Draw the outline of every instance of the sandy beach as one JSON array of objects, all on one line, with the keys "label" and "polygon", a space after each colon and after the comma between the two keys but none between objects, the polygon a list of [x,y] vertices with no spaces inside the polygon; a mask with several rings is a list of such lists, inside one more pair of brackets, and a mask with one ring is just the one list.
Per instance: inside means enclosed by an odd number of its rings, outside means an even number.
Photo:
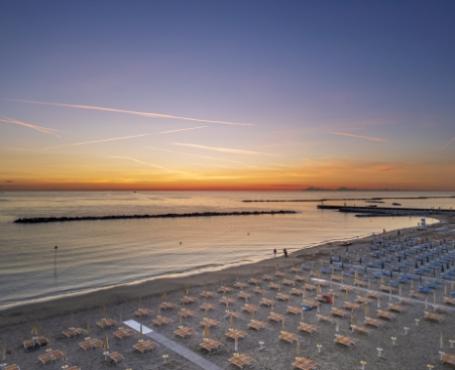
[{"label": "sandy beach", "polygon": [[[424,369],[428,363],[442,369],[439,351],[455,354],[455,315],[452,307],[443,302],[449,291],[454,291],[453,281],[439,287],[426,296],[412,295],[419,282],[415,281],[400,285],[399,290],[388,293],[382,288],[390,280],[386,277],[379,280],[365,275],[362,279],[366,285],[358,284],[359,276],[352,276],[342,271],[323,274],[321,269],[334,266],[328,262],[339,257],[346,258],[346,265],[367,259],[372,244],[383,243],[389,245],[447,244],[453,247],[455,236],[455,219],[441,218],[440,222],[421,230],[410,228],[354,240],[349,247],[340,242],[297,251],[285,259],[278,250],[278,256],[255,264],[243,265],[219,271],[178,278],[165,278],[131,286],[125,286],[47,302],[18,307],[0,312],[0,339],[3,349],[3,363],[16,364],[22,369],[59,369],[66,364],[78,366],[82,369],[196,369],[200,368],[166,346],[158,343],[153,351],[141,354],[133,350],[133,345],[145,337],[138,332],[123,339],[115,338],[117,328],[126,326],[121,322],[132,319],[176,342],[221,368],[234,368],[228,361],[236,350],[234,342],[226,337],[226,331],[231,327],[243,331],[246,336],[238,341],[238,351],[251,357],[253,369],[292,369],[295,357],[307,357],[314,361],[320,369],[398,369]],[[88,337],[100,339],[111,353],[115,351],[122,354],[123,359],[117,366],[105,361],[102,348],[85,351],[81,349],[79,343]],[[319,308],[302,311],[304,299],[313,300],[322,294],[334,295],[334,303],[320,303]],[[47,365],[40,365],[37,358],[50,348],[62,351],[65,357]],[[23,341],[37,335],[46,337],[49,343],[44,347],[31,351],[24,351]],[[200,350],[200,344],[204,337],[218,340],[222,347],[215,352],[207,354]],[[181,326],[193,328],[193,334],[187,339],[178,338],[173,332]],[[115,320],[117,324],[109,329],[102,329],[95,324],[103,317]],[[61,332],[71,327],[84,329],[78,337],[66,338]],[[443,322],[424,321],[424,314],[430,310],[441,315]],[[380,328],[364,327],[365,316],[380,319]],[[335,339],[341,335],[353,339],[353,345],[348,347],[335,343]],[[310,334],[297,330],[302,321],[315,327],[316,333]],[[252,319],[265,322],[265,328],[255,331],[248,328]],[[217,321],[212,329],[204,328],[200,321],[206,317]],[[294,334],[296,341],[286,342],[279,338],[282,331]],[[378,309],[391,313],[393,317],[390,321],[377,318]],[[169,318],[169,323],[159,326],[152,322],[159,315]],[[272,310],[285,320],[274,323],[269,319]],[[163,302],[175,303],[175,308],[167,310],[159,308]],[[260,304],[264,298],[274,300],[271,308]],[[190,317],[184,318],[177,313],[183,308],[189,310]],[[255,313],[246,313],[245,304],[253,305]],[[237,312],[237,317],[233,319],[226,318],[227,312]],[[233,298],[227,306],[219,302],[224,298]],[[341,309],[341,318],[334,315],[333,308]],[[352,331],[351,325],[362,327],[365,331]],[[194,302],[185,304],[185,297],[194,297]],[[138,308],[145,308],[143,317],[138,317]],[[359,305],[347,310],[346,302]],[[218,291],[222,286],[232,290],[224,293]],[[301,311],[288,313],[291,306]],[[376,292],[375,299],[368,296],[370,291]],[[396,310],[391,309],[392,304],[400,304]],[[203,297],[208,290],[212,296]],[[380,358],[377,348],[383,349]],[[359,304],[359,296],[366,299]]]}]

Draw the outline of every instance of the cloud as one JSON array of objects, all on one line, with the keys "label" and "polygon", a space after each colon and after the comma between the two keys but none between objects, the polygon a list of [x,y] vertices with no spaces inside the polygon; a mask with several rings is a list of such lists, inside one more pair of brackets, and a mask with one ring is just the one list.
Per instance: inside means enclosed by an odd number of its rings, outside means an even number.
[{"label": "cloud", "polygon": [[330,131],[329,134],[337,136],[340,136],[353,138],[367,141],[372,142],[385,142],[386,140],[385,138],[379,137],[360,135],[348,132],[336,131]]},{"label": "cloud", "polygon": [[58,136],[58,131],[55,129],[50,128],[39,125],[34,123],[28,122],[13,118],[7,117],[0,117],[0,123],[17,125],[19,126],[26,127],[41,133],[56,136]]},{"label": "cloud", "polygon": [[185,116],[161,113],[129,110],[117,108],[82,104],[73,104],[53,102],[47,102],[30,100],[16,99],[9,99],[13,101],[31,104],[45,105],[59,107],[75,109],[88,110],[103,112],[119,113],[151,118],[167,119],[205,123],[234,126],[253,126],[253,124],[220,120],[215,120],[203,119]]},{"label": "cloud", "polygon": [[190,148],[199,149],[218,152],[225,153],[233,154],[248,155],[261,155],[266,154],[260,152],[242,149],[231,148],[219,147],[210,146],[188,143],[184,143],[176,142],[172,145],[187,147]]}]

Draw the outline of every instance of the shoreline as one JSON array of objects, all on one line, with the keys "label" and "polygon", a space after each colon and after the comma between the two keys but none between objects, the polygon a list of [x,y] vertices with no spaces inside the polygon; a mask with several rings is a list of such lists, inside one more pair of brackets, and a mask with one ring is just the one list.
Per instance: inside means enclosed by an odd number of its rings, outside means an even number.
[{"label": "shoreline", "polygon": [[[48,318],[52,316],[64,316],[76,312],[92,310],[107,305],[118,305],[129,301],[161,295],[187,289],[233,281],[238,278],[269,272],[277,268],[290,267],[302,262],[314,261],[327,256],[337,248],[344,247],[347,241],[352,242],[349,248],[362,248],[376,236],[381,235],[385,236],[395,234],[399,231],[402,235],[411,234],[418,231],[418,226],[408,227],[409,228],[396,229],[383,233],[360,236],[334,241],[325,241],[290,252],[288,259],[281,256],[268,258],[257,261],[231,266],[224,266],[219,269],[179,275],[175,274],[148,279],[146,281],[127,283],[73,294],[49,299],[42,301],[22,304],[0,310],[0,329],[10,326]],[[454,223],[451,219],[444,217],[434,217],[430,217],[438,221],[427,226],[426,230],[430,231],[435,228]]]}]

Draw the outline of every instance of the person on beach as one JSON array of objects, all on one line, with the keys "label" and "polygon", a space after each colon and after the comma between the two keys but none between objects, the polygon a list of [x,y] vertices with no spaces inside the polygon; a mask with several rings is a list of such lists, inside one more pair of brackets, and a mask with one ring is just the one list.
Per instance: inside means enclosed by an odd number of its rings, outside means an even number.
[{"label": "person on beach", "polygon": [[275,247],[273,250],[274,257],[276,257],[277,253],[277,249]]},{"label": "person on beach", "polygon": [[283,251],[284,257],[287,258],[288,256],[288,252],[286,248],[284,248]]}]

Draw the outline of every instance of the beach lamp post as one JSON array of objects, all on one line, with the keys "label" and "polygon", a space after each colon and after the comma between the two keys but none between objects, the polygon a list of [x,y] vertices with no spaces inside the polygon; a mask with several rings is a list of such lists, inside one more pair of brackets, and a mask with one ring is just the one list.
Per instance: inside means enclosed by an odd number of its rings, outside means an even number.
[{"label": "beach lamp post", "polygon": [[322,344],[318,344],[320,343],[316,344],[317,350],[319,355],[321,353],[323,345],[322,347]]},{"label": "beach lamp post", "polygon": [[363,360],[361,362],[360,360],[361,370],[365,370],[365,366],[366,368],[367,362]]},{"label": "beach lamp post", "polygon": [[377,352],[377,357],[380,358],[382,357],[383,349],[384,348],[378,347],[376,348]]}]

